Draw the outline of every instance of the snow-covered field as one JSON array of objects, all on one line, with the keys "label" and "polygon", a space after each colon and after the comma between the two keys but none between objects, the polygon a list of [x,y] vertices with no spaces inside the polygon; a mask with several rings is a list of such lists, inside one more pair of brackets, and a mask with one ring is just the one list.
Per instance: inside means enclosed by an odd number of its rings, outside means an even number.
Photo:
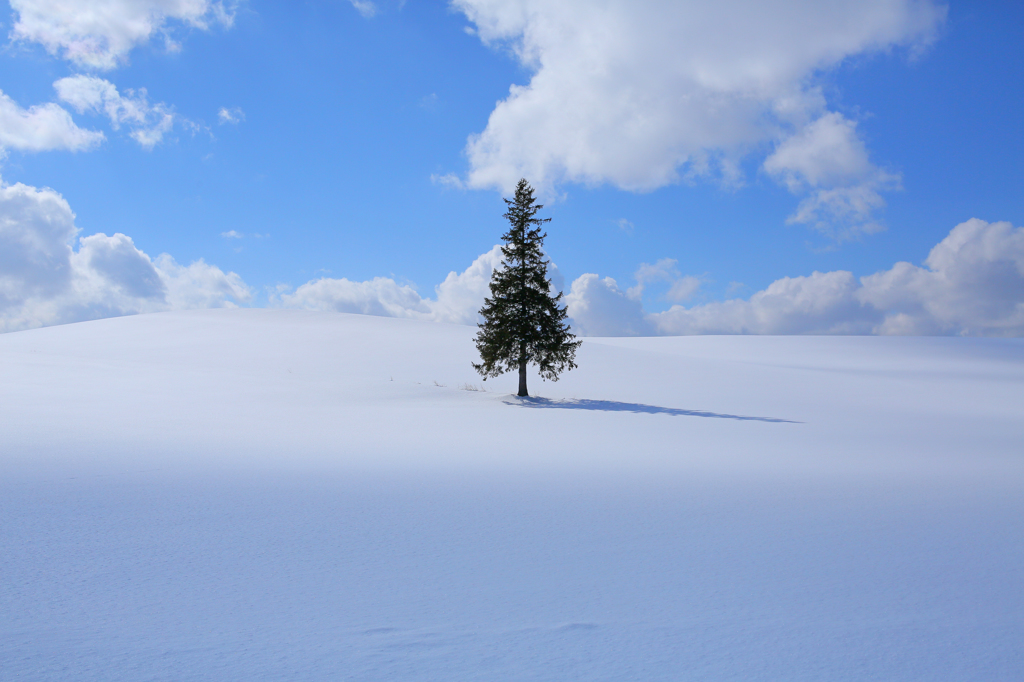
[{"label": "snow-covered field", "polygon": [[483,382],[472,371],[474,328],[373,317],[274,310],[220,310],[121,318],[0,335],[0,679],[10,680],[1021,680],[1024,671],[1024,341],[987,339],[840,337],[709,337],[585,339],[577,369],[555,384],[531,378],[532,400],[514,398],[515,376]]}]

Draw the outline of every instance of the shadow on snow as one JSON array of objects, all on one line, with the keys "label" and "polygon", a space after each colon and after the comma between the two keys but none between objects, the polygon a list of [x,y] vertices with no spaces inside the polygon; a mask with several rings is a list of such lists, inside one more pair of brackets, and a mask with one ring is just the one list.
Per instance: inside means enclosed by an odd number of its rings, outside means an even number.
[{"label": "shadow on snow", "polygon": [[779,418],[748,416],[718,413],[696,410],[689,410],[615,401],[582,399],[571,399],[555,400],[537,397],[524,397],[512,396],[505,400],[505,404],[537,409],[563,409],[660,414],[675,416],[684,416],[778,423],[803,423]]}]

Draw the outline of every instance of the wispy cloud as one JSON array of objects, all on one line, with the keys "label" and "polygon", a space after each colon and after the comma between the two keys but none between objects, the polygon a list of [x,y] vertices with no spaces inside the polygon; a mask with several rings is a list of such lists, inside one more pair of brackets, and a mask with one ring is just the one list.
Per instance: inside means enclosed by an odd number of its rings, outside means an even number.
[{"label": "wispy cloud", "polygon": [[220,124],[237,124],[243,122],[245,119],[245,115],[242,109],[238,107],[231,108],[221,107],[218,112],[218,119]]},{"label": "wispy cloud", "polygon": [[129,135],[145,149],[151,149],[162,141],[165,135],[171,131],[176,121],[194,132],[202,127],[174,113],[170,106],[162,102],[151,104],[148,100],[148,94],[145,88],[127,89],[123,95],[112,82],[95,76],[77,75],[58,80],[54,84],[59,99],[81,113],[102,113],[109,119],[114,130],[119,130],[122,125],[130,128]]},{"label": "wispy cloud", "polygon": [[371,18],[376,15],[378,10],[375,4],[372,0],[350,0],[350,2],[355,9],[365,18]]}]

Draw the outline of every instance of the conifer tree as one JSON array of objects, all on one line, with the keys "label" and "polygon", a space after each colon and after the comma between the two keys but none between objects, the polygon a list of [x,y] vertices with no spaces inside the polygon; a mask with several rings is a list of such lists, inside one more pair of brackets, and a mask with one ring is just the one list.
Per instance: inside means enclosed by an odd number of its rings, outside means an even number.
[{"label": "conifer tree", "polygon": [[525,179],[520,179],[513,200],[505,199],[507,210],[504,216],[511,226],[503,236],[501,267],[495,269],[489,286],[491,294],[479,312],[484,319],[479,325],[476,343],[482,361],[472,365],[485,379],[519,369],[519,396],[528,396],[526,371],[529,364],[537,365],[542,378],[557,381],[559,373],[576,368],[575,353],[581,343],[570,332],[566,308],[559,305],[564,294],[553,296],[542,247],[547,234],[540,227],[551,218],[535,218],[536,213],[544,206],[535,203],[534,192]]}]

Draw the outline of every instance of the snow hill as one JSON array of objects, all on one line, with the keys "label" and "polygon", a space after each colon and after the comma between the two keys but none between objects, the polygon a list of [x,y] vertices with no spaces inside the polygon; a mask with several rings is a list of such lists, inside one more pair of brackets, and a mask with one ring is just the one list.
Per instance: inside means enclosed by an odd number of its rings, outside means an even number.
[{"label": "snow hill", "polygon": [[515,375],[484,382],[472,371],[474,328],[368,316],[272,310],[218,310],[118,318],[0,335],[0,678],[16,680],[1017,680],[1024,672],[1024,341],[991,339],[842,337],[738,337],[585,338],[578,368],[554,384],[531,376],[531,400],[515,398]]}]

